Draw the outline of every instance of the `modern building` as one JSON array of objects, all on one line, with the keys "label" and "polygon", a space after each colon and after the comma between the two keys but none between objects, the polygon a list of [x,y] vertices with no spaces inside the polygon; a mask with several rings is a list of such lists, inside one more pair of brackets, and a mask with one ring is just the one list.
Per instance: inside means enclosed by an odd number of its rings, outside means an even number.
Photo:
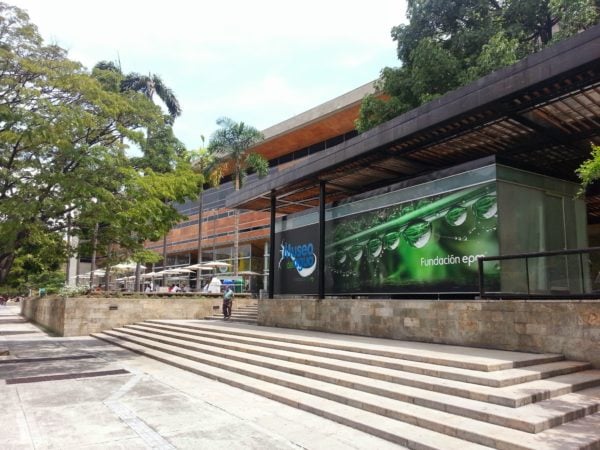
[{"label": "modern building", "polygon": [[[372,82],[263,131],[266,139],[252,149],[270,160],[270,174],[262,179],[250,177],[241,191],[234,192],[231,180],[203,194],[202,261],[217,260],[233,262],[234,208],[239,209],[239,271],[251,275],[252,290],[266,289],[270,297],[291,295],[330,296],[475,295],[483,288],[488,292],[508,292],[520,295],[583,294],[595,292],[594,277],[600,270],[596,255],[578,253],[483,261],[477,259],[585,248],[599,242],[600,196],[594,187],[580,197],[576,170],[590,155],[591,143],[600,145],[600,26],[584,32],[358,135],[353,127],[362,98],[375,90]],[[198,263],[198,202],[190,202],[179,207],[188,218],[169,233],[167,240],[167,267]],[[149,247],[162,253],[162,242]],[[231,269],[223,268],[223,276],[231,274]]]},{"label": "modern building", "polygon": [[600,197],[596,186],[580,196],[576,170],[590,156],[591,144],[600,144],[600,26],[596,26],[398,117],[314,155],[307,155],[292,167],[282,168],[267,178],[248,183],[244,190],[227,197],[226,207],[271,212],[270,296],[373,296],[380,298],[420,294],[434,295],[494,293],[505,295],[596,295],[598,288],[594,282],[600,267],[594,255],[576,250],[598,242],[597,224],[600,220]]},{"label": "modern building", "polygon": [[[258,325],[447,344],[557,354],[599,366],[600,306],[600,189],[595,184],[581,194],[577,170],[590,156],[591,144],[600,145],[600,26],[595,27],[358,135],[352,128],[362,96],[374,88],[370,84],[264,131],[268,138],[255,148],[272,161],[271,174],[263,179],[249,179],[241,191],[234,192],[230,183],[206,192],[202,259],[232,260],[232,208],[241,211],[241,269],[271,275],[254,282],[268,292],[258,303]],[[197,262],[197,204],[181,205],[189,219],[169,234],[169,265],[182,265]]]},{"label": "modern building", "polygon": [[[370,82],[336,98],[264,130],[265,139],[251,150],[269,159],[270,178],[283,171],[292,169],[303,162],[308,156],[317,156],[357,136],[354,123],[357,117],[361,102],[365,95],[375,93],[375,82]],[[231,178],[226,178],[218,188],[206,188],[202,198],[203,211],[202,218],[202,261],[221,261],[231,263],[231,267],[222,267],[220,272],[223,277],[232,277],[235,228],[233,209],[226,207],[226,199],[233,195],[234,187]],[[266,272],[269,240],[270,220],[270,211],[259,210],[242,210],[239,215],[239,247],[238,266],[239,274],[250,282],[250,289],[256,293],[266,286]],[[188,218],[170,231],[167,237],[167,268],[187,266],[198,262],[199,214],[199,201],[191,201],[177,207]],[[160,241],[147,244],[147,248],[162,254],[164,242]],[[250,175],[244,184],[250,184],[256,180],[256,175]],[[189,279],[192,286],[196,285],[195,274]],[[158,262],[154,270],[161,270],[164,266]]]}]

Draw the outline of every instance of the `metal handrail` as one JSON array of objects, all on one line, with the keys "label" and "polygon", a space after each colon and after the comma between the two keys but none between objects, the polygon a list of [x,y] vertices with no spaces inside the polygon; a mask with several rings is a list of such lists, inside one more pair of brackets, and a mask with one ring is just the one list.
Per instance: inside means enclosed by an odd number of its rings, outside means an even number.
[{"label": "metal handrail", "polygon": [[[580,265],[583,267],[582,255],[600,251],[600,247],[589,247],[587,248],[560,250],[554,251],[534,252],[505,255],[491,256],[478,256],[479,291],[480,298],[493,295],[491,294],[486,294],[484,284],[484,275],[483,266],[485,261],[494,261],[509,260],[524,259],[527,273],[527,297],[531,297],[528,264],[529,259],[534,258],[553,256],[558,256],[580,254]],[[571,297],[589,297],[589,294],[562,294],[555,296],[560,298]],[[522,297],[522,295],[510,294],[506,294],[502,296]],[[582,269],[582,287],[583,285],[584,275]],[[502,294],[495,293],[493,296],[497,297]],[[551,295],[543,295],[543,297],[551,298]]]}]

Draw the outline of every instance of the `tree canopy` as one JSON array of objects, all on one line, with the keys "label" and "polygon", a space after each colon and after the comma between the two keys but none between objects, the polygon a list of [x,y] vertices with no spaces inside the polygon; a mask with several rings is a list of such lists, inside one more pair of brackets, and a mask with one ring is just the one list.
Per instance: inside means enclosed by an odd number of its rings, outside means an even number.
[{"label": "tree canopy", "polygon": [[265,176],[268,172],[268,162],[265,158],[258,154],[250,151],[251,147],[263,139],[262,133],[254,127],[248,125],[243,122],[236,122],[228,117],[224,117],[217,120],[217,124],[220,128],[215,131],[211,136],[208,148],[216,160],[222,164],[222,173],[231,173],[234,181],[235,189],[239,190],[242,185],[248,170],[254,170],[260,177]]},{"label": "tree canopy", "polygon": [[[120,90],[120,78],[106,70],[90,74],[78,63],[67,58],[66,52],[57,46],[46,45],[24,11],[0,2],[0,283],[5,282],[17,257],[28,260],[48,258],[50,264],[65,260],[67,249],[63,236],[68,222],[74,234],[80,234],[84,245],[95,222],[101,225],[105,243],[129,253],[143,249],[143,240],[157,238],[181,218],[170,203],[196,195],[198,180],[185,158],[179,158],[180,151],[166,152],[168,170],[157,171],[144,159],[167,143],[178,146],[164,114],[144,93]],[[132,161],[126,154],[126,142],[134,143],[145,151],[142,161]],[[153,129],[156,143],[148,142],[144,132]]]},{"label": "tree canopy", "polygon": [[409,23],[394,27],[391,32],[392,39],[397,42],[397,53],[401,66],[393,68],[387,67],[381,71],[378,87],[385,97],[368,96],[364,99],[357,123],[357,129],[362,132],[504,66],[512,64],[529,54],[598,23],[600,16],[600,0],[408,0],[407,11]]}]

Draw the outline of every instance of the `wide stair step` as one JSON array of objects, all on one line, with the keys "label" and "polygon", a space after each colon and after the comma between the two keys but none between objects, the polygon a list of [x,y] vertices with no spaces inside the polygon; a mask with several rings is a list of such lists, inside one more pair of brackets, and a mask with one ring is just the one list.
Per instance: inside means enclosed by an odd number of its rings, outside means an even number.
[{"label": "wide stair step", "polygon": [[600,448],[600,371],[590,369],[589,364],[564,360],[560,355],[541,355],[333,335],[257,328],[241,324],[234,325],[192,321],[150,321],[96,334],[100,338],[145,355],[306,410],[412,448],[447,448],[477,446],[518,449]]},{"label": "wide stair step", "polygon": [[[254,304],[241,306],[236,306],[236,302],[234,300],[231,316],[228,320],[228,322],[232,322],[249,324],[253,325],[257,324],[258,316],[258,305]],[[224,320],[222,313],[221,311],[210,316],[205,317],[205,320],[215,321],[216,320]]]}]

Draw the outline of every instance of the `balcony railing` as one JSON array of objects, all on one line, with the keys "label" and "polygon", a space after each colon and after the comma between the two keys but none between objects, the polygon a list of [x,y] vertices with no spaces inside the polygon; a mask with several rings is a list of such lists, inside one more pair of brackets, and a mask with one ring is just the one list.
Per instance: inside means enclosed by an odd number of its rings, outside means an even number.
[{"label": "balcony railing", "polygon": [[479,281],[480,298],[524,298],[547,299],[600,298],[600,247],[589,248],[496,256],[478,257]]}]

